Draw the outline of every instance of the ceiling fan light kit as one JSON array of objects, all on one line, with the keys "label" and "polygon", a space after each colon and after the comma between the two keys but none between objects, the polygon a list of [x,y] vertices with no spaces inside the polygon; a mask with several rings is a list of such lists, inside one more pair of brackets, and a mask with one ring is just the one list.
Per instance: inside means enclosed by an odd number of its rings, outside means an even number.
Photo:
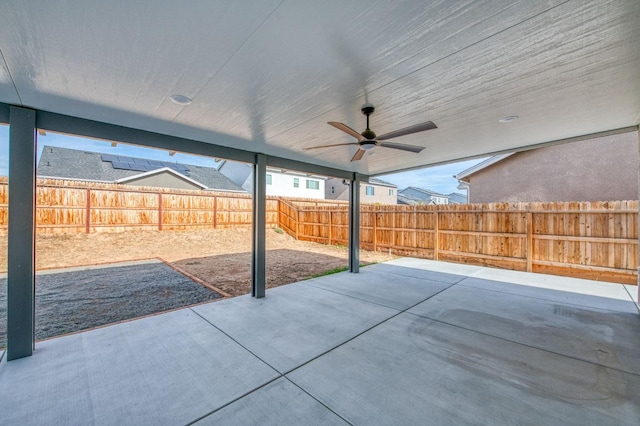
[{"label": "ceiling fan light kit", "polygon": [[351,159],[351,162],[361,160],[365,153],[377,146],[417,153],[421,152],[425,147],[397,143],[387,140],[395,138],[438,128],[432,121],[429,121],[402,129],[390,132],[382,135],[378,137],[369,127],[369,117],[375,110],[374,104],[366,103],[361,107],[361,111],[366,117],[366,129],[361,133],[359,133],[343,123],[337,122],[328,122],[328,124],[356,138],[357,142],[326,145],[304,148],[304,150],[308,150],[341,146],[358,145],[358,150]]}]

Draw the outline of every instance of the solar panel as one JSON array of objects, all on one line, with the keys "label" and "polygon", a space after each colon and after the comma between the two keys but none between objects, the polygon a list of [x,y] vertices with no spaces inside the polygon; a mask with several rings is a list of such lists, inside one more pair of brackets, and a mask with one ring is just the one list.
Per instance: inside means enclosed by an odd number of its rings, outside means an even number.
[{"label": "solar panel", "polygon": [[116,169],[127,170],[131,170],[130,164],[125,162],[117,161],[112,161],[113,168]]},{"label": "solar panel", "polygon": [[123,156],[116,156],[108,154],[101,154],[102,161],[111,162],[114,169],[128,170],[145,172],[148,171],[152,171],[161,168],[169,168],[186,176],[190,176],[190,169],[185,165],[177,163],[163,161],[153,160]]}]

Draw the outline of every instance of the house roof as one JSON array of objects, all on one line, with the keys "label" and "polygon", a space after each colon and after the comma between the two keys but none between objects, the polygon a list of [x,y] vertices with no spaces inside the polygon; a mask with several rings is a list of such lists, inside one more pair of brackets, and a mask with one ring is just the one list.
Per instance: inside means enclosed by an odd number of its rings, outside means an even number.
[{"label": "house roof", "polygon": [[447,195],[435,192],[428,189],[411,186],[406,188],[405,188],[398,192],[402,193],[406,196],[408,194],[404,194],[407,190],[412,190],[418,192],[419,195],[413,195],[411,196],[427,201],[425,200],[429,199],[429,201],[431,196],[443,197],[447,198],[448,196]]},{"label": "house roof", "polygon": [[[161,162],[135,157],[116,156],[94,152],[48,146],[44,146],[38,166],[37,172],[40,177],[65,178],[105,182],[124,182],[130,179],[149,175],[162,170],[168,170],[172,173],[201,186],[214,190],[245,191],[214,168],[178,163]],[[126,166],[126,164],[135,166]]]},{"label": "house roof", "polygon": [[508,153],[504,154],[493,156],[477,164],[462,171],[453,177],[459,180],[464,180],[470,176],[505,159],[515,153]]},{"label": "house roof", "polygon": [[167,173],[173,175],[178,178],[185,180],[190,183],[203,189],[208,189],[207,186],[190,178],[186,175],[176,171],[174,169],[167,167],[163,167],[158,169],[144,172],[139,174],[135,175],[116,180],[115,183],[122,184],[134,181],[141,178],[148,177],[160,174]]},{"label": "house roof", "polygon": [[423,200],[419,198],[408,195],[403,194],[399,192],[397,195],[398,204],[413,205],[425,204],[425,200]]},{"label": "house roof", "polygon": [[397,188],[397,185],[390,183],[378,178],[369,178],[368,182],[371,184],[389,187],[392,188]]},{"label": "house roof", "polygon": [[[269,166],[274,158],[292,160],[370,176],[511,151],[554,141],[638,125],[640,106],[639,0],[454,2],[377,2],[354,0],[347,2],[307,2],[268,0],[251,2],[144,0],[124,2],[86,2],[75,8],[74,2],[7,0],[0,2],[0,103],[177,137],[174,149],[191,148],[190,140],[266,155]],[[370,127],[380,135],[432,120],[439,128],[396,138],[394,142],[427,148],[417,153],[378,147],[359,161],[350,161],[356,149],[353,138],[326,123],[335,120],[361,132],[366,124],[359,107],[369,100],[377,106]],[[174,104],[169,98],[176,93],[193,99],[190,105]],[[521,119],[508,124],[498,123],[499,118],[517,113]],[[345,144],[328,149],[306,149],[325,144]]]},{"label": "house roof", "polygon": [[465,195],[458,193],[453,192],[453,193],[448,194],[447,197],[449,198],[449,202],[453,204],[463,204],[467,203],[467,198]]}]

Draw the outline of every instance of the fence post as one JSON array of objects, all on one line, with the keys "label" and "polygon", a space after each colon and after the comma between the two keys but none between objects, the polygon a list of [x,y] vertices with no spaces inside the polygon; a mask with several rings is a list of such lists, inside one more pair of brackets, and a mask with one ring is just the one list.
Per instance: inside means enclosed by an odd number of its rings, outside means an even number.
[{"label": "fence post", "polygon": [[214,229],[218,228],[217,227],[217,196],[214,196],[214,208],[213,212],[214,216],[213,221]]},{"label": "fence post", "polygon": [[435,210],[434,227],[434,250],[433,254],[434,260],[439,260],[439,214],[438,207],[437,205]]},{"label": "fence post", "polygon": [[526,229],[527,233],[526,238],[526,272],[532,272],[533,252],[533,225],[532,214],[529,210],[526,214]]},{"label": "fence post", "polygon": [[396,219],[396,211],[395,208],[392,214],[392,226],[391,239],[390,244],[391,246],[389,254],[391,254],[391,249],[396,247],[395,242],[396,232],[395,230],[397,226]]},{"label": "fence post", "polygon": [[296,240],[299,240],[299,219],[300,221],[299,209],[297,209],[295,210],[296,214],[296,223],[295,234]]},{"label": "fence post", "polygon": [[328,241],[329,245],[332,245],[332,213],[334,213],[330,210],[328,211],[329,215],[329,226]]},{"label": "fence post", "polygon": [[377,220],[378,212],[374,210],[373,215],[373,251],[376,252],[377,250]]},{"label": "fence post", "polygon": [[88,187],[87,189],[87,193],[86,214],[86,220],[85,218],[86,226],[86,234],[90,233],[90,227],[91,207],[91,191]]},{"label": "fence post", "polygon": [[160,191],[158,194],[158,230],[162,232],[163,226],[163,213],[162,194]]},{"label": "fence post", "polygon": [[417,248],[417,207],[415,204],[413,207],[413,222],[414,222],[412,238],[412,244],[413,248]]}]

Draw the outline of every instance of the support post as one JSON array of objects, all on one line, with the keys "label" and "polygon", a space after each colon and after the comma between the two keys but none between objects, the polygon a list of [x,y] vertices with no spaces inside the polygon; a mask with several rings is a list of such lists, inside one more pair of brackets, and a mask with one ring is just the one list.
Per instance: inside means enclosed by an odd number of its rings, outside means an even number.
[{"label": "support post", "polygon": [[252,266],[252,297],[259,298],[265,297],[266,279],[265,275],[266,267],[266,207],[266,157],[264,154],[256,154],[253,169],[253,230],[252,253],[253,257]]},{"label": "support post", "polygon": [[36,114],[34,110],[11,106],[10,111],[9,182],[9,197],[7,295],[7,361],[32,355],[34,349],[35,327],[35,288],[34,265],[35,230],[35,203],[36,181],[35,165],[36,153]]},{"label": "support post", "polygon": [[359,215],[360,211],[360,178],[356,172],[350,180],[349,193],[349,271],[352,273],[359,273],[359,237],[360,219]]},{"label": "support post", "polygon": [[[637,281],[637,300],[639,301],[638,305],[640,308],[640,265],[638,265],[637,276],[638,274]],[[638,137],[637,139],[639,155],[640,155],[640,126],[637,131],[638,133]],[[638,192],[639,190],[638,198],[640,201],[640,168],[638,171]],[[640,202],[639,200],[638,205],[639,212],[638,213],[638,223],[640,227]],[[638,234],[639,243],[638,248],[640,251],[640,231]]]},{"label": "support post", "polygon": [[533,218],[532,214],[529,210],[526,214],[526,268],[527,272],[532,272],[533,256]]}]

